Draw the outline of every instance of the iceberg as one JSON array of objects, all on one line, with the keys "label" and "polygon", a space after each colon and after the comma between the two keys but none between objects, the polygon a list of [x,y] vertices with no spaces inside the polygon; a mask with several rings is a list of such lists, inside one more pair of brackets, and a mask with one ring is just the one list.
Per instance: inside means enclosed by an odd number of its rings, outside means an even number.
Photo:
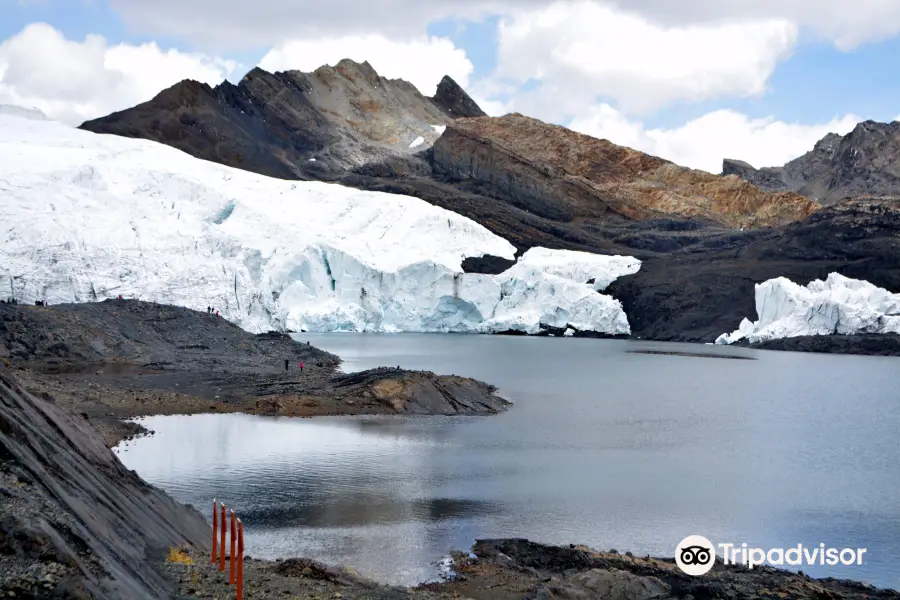
[{"label": "iceberg", "polygon": [[484,333],[513,330],[534,334],[551,327],[616,335],[631,332],[620,302],[601,292],[618,277],[639,271],[641,263],[636,258],[534,248],[521,255],[510,269],[498,275],[465,274],[460,266],[465,258],[492,255],[512,260],[517,256],[512,244],[469,219],[408,196],[362,191],[333,184],[279,180],[197,159],[173,148],[153,142],[85,132],[60,123],[0,113],[0,297],[14,296],[27,303],[40,299],[52,303],[92,301],[121,296],[199,309],[213,305],[225,318],[248,330],[473,332]]},{"label": "iceberg", "polygon": [[849,278],[832,272],[825,281],[815,280],[803,287],[783,277],[768,280],[755,286],[755,300],[758,319],[755,323],[745,318],[736,331],[717,337],[715,344],[730,344],[743,340],[754,343],[781,338],[816,335],[874,333],[900,333],[900,294],[895,294],[866,281]]}]

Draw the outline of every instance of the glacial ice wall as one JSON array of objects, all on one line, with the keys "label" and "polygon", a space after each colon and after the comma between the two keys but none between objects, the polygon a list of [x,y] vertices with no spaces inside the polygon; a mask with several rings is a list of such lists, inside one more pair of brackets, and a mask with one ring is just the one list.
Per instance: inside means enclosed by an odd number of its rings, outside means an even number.
[{"label": "glacial ice wall", "polygon": [[631,331],[620,302],[599,292],[619,276],[636,272],[641,262],[633,258],[535,248],[525,253],[510,269],[499,275],[462,274],[462,259],[490,254],[510,259],[516,254],[512,245],[471,220],[411,197],[361,191],[332,184],[278,180],[196,159],[173,148],[147,141],[94,134],[51,122],[0,113],[0,298],[12,295],[27,303],[40,298],[51,303],[99,300],[120,295],[203,310],[211,304],[225,317],[252,332],[281,328],[315,331],[425,331],[492,332],[508,330],[536,333],[545,326],[621,334]]},{"label": "glacial ice wall", "polygon": [[745,318],[735,332],[718,336],[716,344],[729,344],[744,340],[754,343],[780,338],[814,335],[873,333],[900,333],[900,294],[894,294],[865,281],[849,278],[832,272],[825,280],[814,280],[807,286],[801,286],[783,277],[768,280],[755,286],[755,300],[758,319],[755,323]]}]

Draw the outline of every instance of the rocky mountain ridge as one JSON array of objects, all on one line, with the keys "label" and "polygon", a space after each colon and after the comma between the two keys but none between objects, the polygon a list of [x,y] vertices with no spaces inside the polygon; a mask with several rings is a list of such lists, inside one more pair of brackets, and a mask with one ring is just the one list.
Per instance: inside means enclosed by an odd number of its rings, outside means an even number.
[{"label": "rocky mountain ridge", "polygon": [[404,186],[404,192],[439,205],[471,193],[492,207],[478,222],[490,221],[514,228],[522,217],[505,218],[503,203],[544,219],[543,230],[574,225],[581,233],[554,235],[561,238],[586,237],[588,247],[599,241],[578,223],[581,218],[593,221],[592,226],[674,217],[691,218],[731,228],[771,226],[808,216],[819,206],[793,193],[768,194],[735,178],[724,178],[680,167],[671,162],[520,115],[489,118],[456,82],[445,76],[432,99],[424,97],[408,82],[380,77],[369,64],[345,60],[309,73],[290,71],[271,74],[256,67],[236,86],[226,81],[214,89],[190,80],[173,86],[145,104],[82,124],[84,130],[149,139],[174,146],[194,156],[274,177],[333,181],[366,189]]},{"label": "rocky mountain ridge", "polygon": [[851,132],[843,136],[831,132],[817,142],[812,150],[780,167],[765,167],[757,169],[740,160],[728,159],[723,160],[723,175],[735,175],[765,190],[773,192],[796,192],[824,205],[832,204],[844,198],[865,196],[888,197],[900,196],[900,122],[882,123],[868,120],[858,124]]},{"label": "rocky mountain ridge", "polygon": [[369,64],[343,60],[332,66],[324,66],[311,73],[292,71],[271,73],[255,67],[236,85],[226,81],[214,88],[190,79],[175,84],[147,102],[80,125],[85,130],[153,140],[179,148],[193,156],[284,179],[324,179],[366,163],[396,155],[412,154],[431,144],[453,117],[484,114],[451,78],[444,77],[434,98],[427,98],[405,80],[381,78]]}]

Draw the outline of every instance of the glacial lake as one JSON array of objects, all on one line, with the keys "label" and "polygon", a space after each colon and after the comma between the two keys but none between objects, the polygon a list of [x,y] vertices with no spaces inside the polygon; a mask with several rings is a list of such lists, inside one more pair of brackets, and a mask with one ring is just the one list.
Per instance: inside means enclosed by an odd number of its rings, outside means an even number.
[{"label": "glacial lake", "polygon": [[[360,573],[387,583],[412,584],[437,577],[437,562],[452,549],[468,550],[475,538],[512,537],[671,557],[678,541],[693,533],[713,540],[766,548],[820,545],[868,549],[863,565],[800,567],[812,575],[855,579],[900,590],[900,359],[773,352],[696,345],[580,339],[410,334],[298,334],[294,337],[341,355],[346,372],[384,365],[471,376],[493,383],[514,404],[507,413],[486,417],[361,417],[298,419],[236,415],[206,415],[146,418],[140,422],[157,433],[116,449],[125,465],[210,517],[213,496],[235,509],[245,522],[248,555],[270,558],[302,555],[355,567]],[[641,354],[635,349],[744,355],[756,360]]]}]

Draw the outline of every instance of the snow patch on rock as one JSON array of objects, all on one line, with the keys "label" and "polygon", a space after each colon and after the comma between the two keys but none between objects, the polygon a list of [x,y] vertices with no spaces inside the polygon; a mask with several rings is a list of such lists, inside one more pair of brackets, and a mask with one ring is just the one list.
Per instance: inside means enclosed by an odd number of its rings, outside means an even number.
[{"label": "snow patch on rock", "polygon": [[417,137],[409,144],[409,148],[414,148],[424,144],[425,140],[424,137],[420,136],[418,137]]},{"label": "snow patch on rock", "polygon": [[443,134],[447,127],[446,125],[431,125],[431,126],[439,136]]},{"label": "snow patch on rock", "polygon": [[874,333],[900,333],[900,294],[893,294],[866,281],[849,278],[832,272],[825,281],[815,280],[803,287],[783,277],[768,280],[755,286],[755,298],[758,321],[752,322],[745,318],[735,332],[718,336],[716,344],[730,344],[743,340],[754,343],[781,338],[815,335]]},{"label": "snow patch on rock", "polygon": [[492,255],[513,260],[515,248],[474,221],[411,197],[364,191],[318,182],[293,182],[271,178],[196,159],[171,147],[152,142],[90,133],[53,122],[0,115],[0,176],[4,218],[0,219],[0,296],[13,295],[22,301],[83,302],[120,295],[203,310],[211,304],[230,320],[253,332],[284,328],[312,331],[429,331],[490,332],[514,330],[538,334],[544,326],[624,335],[631,331],[620,302],[599,292],[617,277],[638,271],[641,263],[633,258],[534,248],[523,254],[511,268],[498,275],[464,274],[460,265],[465,258]]}]

